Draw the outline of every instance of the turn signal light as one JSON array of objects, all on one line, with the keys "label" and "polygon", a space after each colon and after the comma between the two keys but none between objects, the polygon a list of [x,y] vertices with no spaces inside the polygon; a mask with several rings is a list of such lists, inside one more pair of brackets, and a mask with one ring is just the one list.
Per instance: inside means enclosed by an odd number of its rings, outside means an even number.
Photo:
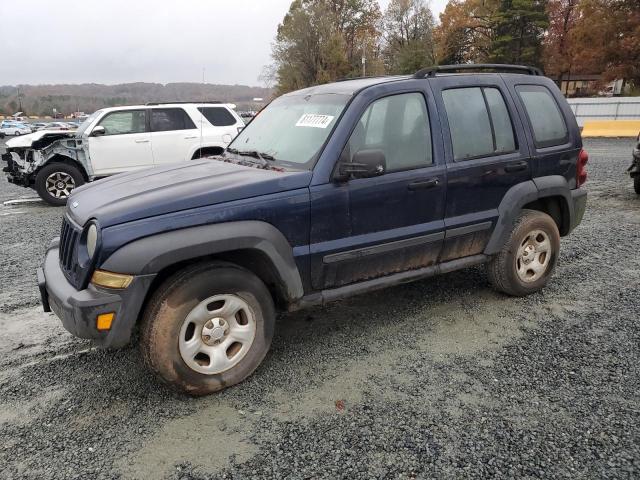
[{"label": "turn signal light", "polygon": [[134,277],[131,275],[121,274],[99,270],[95,270],[91,279],[91,283],[98,286],[115,289],[126,289],[132,282]]},{"label": "turn signal light", "polygon": [[99,314],[96,321],[96,326],[97,330],[101,331],[110,330],[112,324],[115,317],[115,313],[111,313]]}]

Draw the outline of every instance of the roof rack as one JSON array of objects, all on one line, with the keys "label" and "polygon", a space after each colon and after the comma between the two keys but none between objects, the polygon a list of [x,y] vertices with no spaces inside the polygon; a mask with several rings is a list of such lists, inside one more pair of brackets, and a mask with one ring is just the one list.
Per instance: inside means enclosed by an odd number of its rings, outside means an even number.
[{"label": "roof rack", "polygon": [[537,76],[541,76],[545,74],[538,68],[530,66],[503,64],[458,64],[456,65],[441,65],[428,67],[420,70],[414,74],[414,78],[420,79],[430,77],[435,77],[437,73],[445,73],[469,70],[492,70],[498,72],[502,72],[519,73]]},{"label": "roof rack", "polygon": [[195,101],[178,101],[156,102],[148,102],[144,105],[149,106],[153,106],[169,104],[221,104],[224,102],[216,101],[206,101],[199,100]]}]

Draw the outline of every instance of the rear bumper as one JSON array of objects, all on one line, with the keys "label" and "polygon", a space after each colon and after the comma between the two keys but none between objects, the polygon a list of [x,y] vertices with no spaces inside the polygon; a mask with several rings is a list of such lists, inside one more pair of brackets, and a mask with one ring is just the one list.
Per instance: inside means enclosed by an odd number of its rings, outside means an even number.
[{"label": "rear bumper", "polygon": [[[38,268],[37,277],[44,310],[54,312],[60,319],[65,329],[77,337],[95,340],[98,345],[106,347],[120,347],[129,343],[134,328],[149,287],[155,275],[136,276],[133,282],[127,289],[113,290],[96,287],[90,284],[86,289],[78,291],[68,282],[59,265],[58,248],[55,244],[47,251],[42,268]],[[111,329],[107,331],[100,331],[95,327],[98,314],[114,312],[115,316]]]},{"label": "rear bumper", "polygon": [[573,214],[571,216],[571,220],[570,231],[571,231],[580,224],[583,218],[586,209],[587,197],[587,193],[586,189],[580,188],[571,191],[571,197],[573,210]]}]

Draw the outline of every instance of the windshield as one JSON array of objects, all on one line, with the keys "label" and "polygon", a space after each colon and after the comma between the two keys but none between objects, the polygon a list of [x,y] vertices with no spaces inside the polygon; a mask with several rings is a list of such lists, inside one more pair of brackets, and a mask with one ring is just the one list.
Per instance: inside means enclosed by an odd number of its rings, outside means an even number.
[{"label": "windshield", "polygon": [[298,168],[311,168],[319,152],[349,100],[350,95],[322,94],[324,95],[287,96],[276,99],[254,118],[236,138],[229,147],[232,151],[245,152],[257,152],[262,155],[273,157],[275,162]]},{"label": "windshield", "polygon": [[85,131],[94,120],[101,114],[102,110],[98,110],[85,119],[80,125],[76,131],[76,137],[80,138],[84,133]]}]

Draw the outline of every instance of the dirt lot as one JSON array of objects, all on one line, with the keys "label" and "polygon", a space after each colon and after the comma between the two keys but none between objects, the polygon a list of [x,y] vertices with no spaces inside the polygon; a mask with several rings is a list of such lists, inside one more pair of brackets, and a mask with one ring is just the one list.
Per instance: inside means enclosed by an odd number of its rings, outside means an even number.
[{"label": "dirt lot", "polygon": [[[583,224],[564,242],[555,280],[544,292],[524,299],[509,298],[491,291],[481,267],[343,301],[326,308],[281,316],[271,354],[249,381],[217,395],[195,400],[166,390],[145,372],[136,348],[104,352],[66,334],[55,317],[40,312],[34,273],[49,240],[57,235],[62,210],[38,203],[0,208],[0,478],[20,478],[296,478],[556,477],[628,478],[640,476],[640,254],[640,201],[624,172],[630,159],[631,140],[586,141],[591,156],[588,210]],[[33,195],[30,191],[10,186],[0,179],[0,200]]]}]

